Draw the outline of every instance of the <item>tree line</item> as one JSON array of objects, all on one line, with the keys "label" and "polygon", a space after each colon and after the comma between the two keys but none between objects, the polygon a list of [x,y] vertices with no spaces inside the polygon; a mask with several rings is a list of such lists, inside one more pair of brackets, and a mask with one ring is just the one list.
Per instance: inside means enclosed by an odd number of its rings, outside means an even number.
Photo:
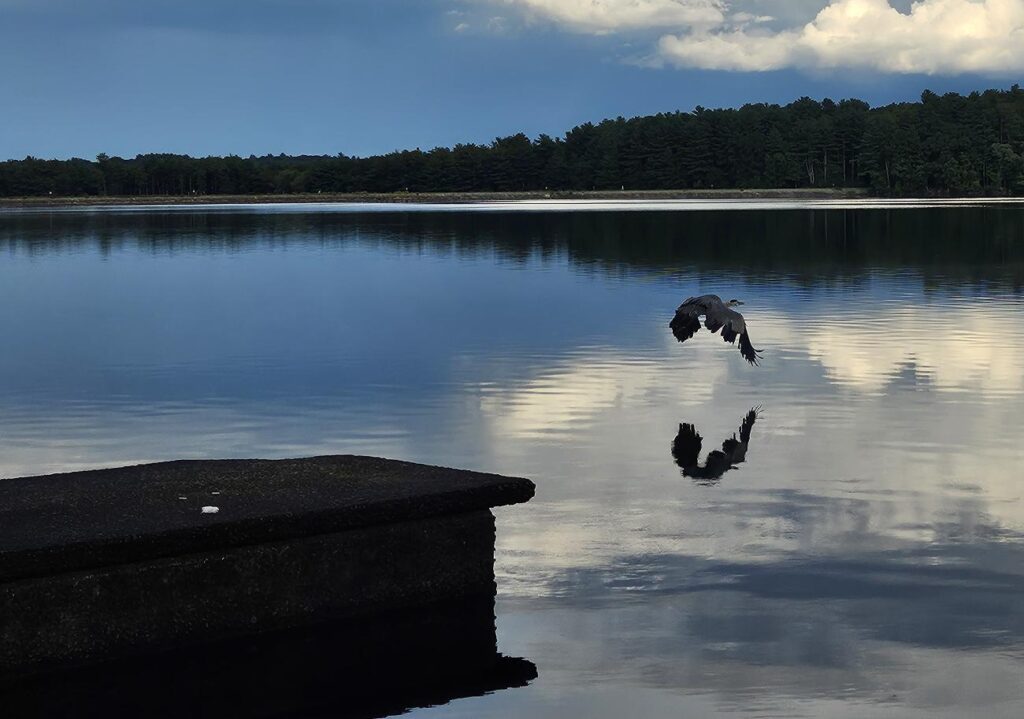
[{"label": "tree line", "polygon": [[1008,90],[938,95],[926,89],[919,101],[873,108],[861,100],[800,99],[787,105],[749,104],[737,109],[704,109],[584,123],[555,138],[543,134],[533,140],[522,133],[496,139],[488,145],[466,144],[361,157],[343,155],[305,156],[193,157],[173,154],[147,154],[128,159],[101,154],[95,159],[46,160],[30,157],[0,163],[0,196],[153,196],[389,192],[488,192],[606,190],[812,188],[865,188],[883,195],[953,194],[1024,195],[1024,90],[1015,84]]}]

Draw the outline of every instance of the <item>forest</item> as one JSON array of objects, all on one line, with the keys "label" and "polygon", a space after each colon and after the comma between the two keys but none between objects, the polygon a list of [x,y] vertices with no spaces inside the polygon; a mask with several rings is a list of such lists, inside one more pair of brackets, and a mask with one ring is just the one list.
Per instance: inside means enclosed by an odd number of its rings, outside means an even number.
[{"label": "forest", "polygon": [[872,108],[864,101],[801,98],[787,105],[749,104],[737,109],[706,109],[581,124],[557,138],[542,134],[534,140],[521,133],[480,144],[398,151],[370,157],[340,155],[191,157],[173,154],[143,154],[130,159],[101,154],[94,159],[49,160],[30,157],[0,163],[0,196],[155,196],[386,192],[472,192],[806,188],[865,188],[875,194],[894,196],[947,195],[1024,195],[1024,91],[1016,83],[1008,90],[939,95],[926,89],[919,101]]}]

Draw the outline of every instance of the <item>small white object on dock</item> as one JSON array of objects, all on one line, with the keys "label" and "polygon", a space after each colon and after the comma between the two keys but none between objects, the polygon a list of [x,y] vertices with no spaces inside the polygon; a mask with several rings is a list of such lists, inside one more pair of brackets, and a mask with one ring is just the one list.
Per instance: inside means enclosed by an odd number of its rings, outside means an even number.
[{"label": "small white object on dock", "polygon": [[205,514],[213,514],[219,512],[219,507],[213,506],[203,506],[201,511]]}]

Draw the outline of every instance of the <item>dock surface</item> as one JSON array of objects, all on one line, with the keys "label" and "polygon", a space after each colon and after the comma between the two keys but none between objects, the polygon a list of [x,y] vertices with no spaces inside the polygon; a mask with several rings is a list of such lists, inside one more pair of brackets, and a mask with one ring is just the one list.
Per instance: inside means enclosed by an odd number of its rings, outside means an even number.
[{"label": "dock surface", "polygon": [[[275,541],[471,511],[530,500],[535,487],[529,480],[364,456],[340,455],[286,460],[185,460],[99,470],[0,480],[0,582],[199,551]],[[217,512],[203,513],[203,507],[215,507]]]}]

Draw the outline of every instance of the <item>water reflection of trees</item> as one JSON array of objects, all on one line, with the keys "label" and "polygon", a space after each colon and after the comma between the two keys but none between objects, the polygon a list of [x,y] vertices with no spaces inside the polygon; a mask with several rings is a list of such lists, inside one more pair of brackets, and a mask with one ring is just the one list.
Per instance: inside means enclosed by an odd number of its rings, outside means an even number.
[{"label": "water reflection of trees", "polygon": [[95,246],[105,252],[130,247],[159,252],[207,249],[231,251],[251,246],[363,244],[411,251],[476,256],[491,254],[515,263],[564,257],[575,265],[612,273],[632,271],[680,274],[728,272],[755,281],[772,274],[810,285],[833,279],[857,280],[874,271],[916,271],[929,286],[948,278],[975,283],[995,283],[1019,292],[1024,282],[1024,214],[1018,207],[978,207],[909,209],[640,212],[325,212],[190,210],[73,213],[67,212],[8,213],[0,222],[0,248],[29,254]]}]

